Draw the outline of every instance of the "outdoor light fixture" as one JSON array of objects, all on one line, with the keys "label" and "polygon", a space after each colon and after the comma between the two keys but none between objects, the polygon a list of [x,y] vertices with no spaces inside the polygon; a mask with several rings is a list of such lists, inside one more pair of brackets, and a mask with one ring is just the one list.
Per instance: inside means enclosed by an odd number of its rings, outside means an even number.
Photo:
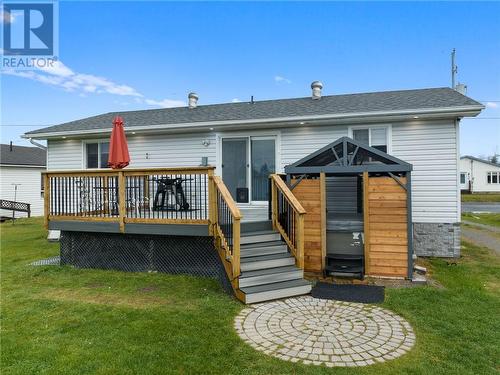
[{"label": "outdoor light fixture", "polygon": [[68,137],[64,136],[63,135],[62,139],[66,139]]},{"label": "outdoor light fixture", "polygon": [[305,122],[301,122],[298,124],[303,125],[305,124]]},{"label": "outdoor light fixture", "polygon": [[210,141],[206,139],[202,141],[202,145],[206,147],[208,147],[210,145]]},{"label": "outdoor light fixture", "polygon": [[135,133],[137,132],[132,132],[133,135],[137,134]]},{"label": "outdoor light fixture", "polygon": [[415,116],[412,118],[417,119],[419,118],[419,116]]},{"label": "outdoor light fixture", "polygon": [[215,129],[212,127],[210,127],[209,130],[212,131]]}]

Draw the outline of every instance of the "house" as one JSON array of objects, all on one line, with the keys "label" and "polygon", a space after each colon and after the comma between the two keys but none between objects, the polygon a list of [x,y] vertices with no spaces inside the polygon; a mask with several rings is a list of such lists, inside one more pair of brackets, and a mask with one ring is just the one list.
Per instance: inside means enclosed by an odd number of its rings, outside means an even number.
[{"label": "house", "polygon": [[46,170],[46,151],[37,147],[29,147],[13,145],[12,142],[9,144],[0,144],[0,175],[1,205],[0,216],[5,217],[12,217],[13,211],[10,209],[16,206],[15,217],[38,216],[42,216],[44,211],[43,200],[43,195],[42,172]]},{"label": "house", "polygon": [[[308,292],[310,286],[302,279],[303,271],[357,277],[365,276],[411,278],[413,255],[453,257],[460,255],[459,125],[461,118],[478,115],[484,106],[451,88],[436,88],[341,95],[322,95],[322,83],[314,81],[310,97],[209,105],[198,105],[198,95],[190,93],[187,107],[123,112],[131,160],[130,166],[122,171],[106,170],[112,120],[117,113],[108,113],[25,133],[26,138],[48,140],[46,219],[49,229],[62,229],[61,252],[67,263],[125,269],[197,270],[199,274],[218,274],[208,267],[222,261],[228,286],[246,303]],[[218,260],[202,249],[213,243],[219,255]],[[116,252],[125,258],[117,260]]]},{"label": "house", "polygon": [[500,164],[493,163],[489,161],[471,156],[462,156],[460,159],[460,188],[462,192],[475,193],[500,193]]}]

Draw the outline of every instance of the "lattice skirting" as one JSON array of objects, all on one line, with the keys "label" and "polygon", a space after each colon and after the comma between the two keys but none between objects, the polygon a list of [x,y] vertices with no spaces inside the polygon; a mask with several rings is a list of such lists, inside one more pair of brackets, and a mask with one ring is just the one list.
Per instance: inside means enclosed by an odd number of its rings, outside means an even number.
[{"label": "lattice skirting", "polygon": [[111,269],[132,272],[154,271],[172,274],[185,274],[208,277],[217,278],[226,292],[232,293],[231,286],[213,243],[213,239],[209,237],[141,235],[62,231],[60,241],[61,265],[66,264],[81,268]]}]

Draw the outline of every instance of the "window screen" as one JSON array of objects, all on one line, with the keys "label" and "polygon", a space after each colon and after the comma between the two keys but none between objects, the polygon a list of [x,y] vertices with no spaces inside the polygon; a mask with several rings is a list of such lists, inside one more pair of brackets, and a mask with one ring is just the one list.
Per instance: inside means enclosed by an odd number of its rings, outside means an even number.
[{"label": "window screen", "polygon": [[353,139],[360,142],[364,143],[367,145],[369,145],[369,129],[355,129],[357,130],[353,130]]},{"label": "window screen", "polygon": [[87,143],[86,146],[87,168],[98,168],[98,143]]},{"label": "window screen", "polygon": [[370,129],[371,133],[371,146],[380,150],[384,152],[387,152],[387,143],[386,128],[378,128],[376,129]]},{"label": "window screen", "polygon": [[108,167],[109,147],[109,143],[105,142],[107,143],[100,143],[100,168],[106,168]]}]

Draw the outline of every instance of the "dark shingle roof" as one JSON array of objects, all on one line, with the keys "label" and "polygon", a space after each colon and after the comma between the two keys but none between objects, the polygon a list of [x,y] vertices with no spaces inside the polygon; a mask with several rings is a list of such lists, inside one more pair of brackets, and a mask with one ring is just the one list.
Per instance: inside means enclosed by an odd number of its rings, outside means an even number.
[{"label": "dark shingle roof", "polygon": [[252,104],[247,102],[206,105],[199,105],[194,110],[186,107],[119,112],[112,112],[45,128],[26,133],[27,136],[39,133],[45,133],[67,131],[84,131],[111,128],[114,116],[119,115],[123,117],[127,128],[148,125],[161,125],[215,121],[237,121],[321,115],[332,115],[358,113],[431,109],[470,106],[481,106],[481,104],[449,88],[422,89],[324,96],[319,100],[312,100],[311,97],[260,101],[256,101]]},{"label": "dark shingle roof", "polygon": [[9,144],[0,144],[0,165],[15,165],[38,166],[46,166],[46,150],[36,147],[31,147],[12,145],[12,151]]}]

